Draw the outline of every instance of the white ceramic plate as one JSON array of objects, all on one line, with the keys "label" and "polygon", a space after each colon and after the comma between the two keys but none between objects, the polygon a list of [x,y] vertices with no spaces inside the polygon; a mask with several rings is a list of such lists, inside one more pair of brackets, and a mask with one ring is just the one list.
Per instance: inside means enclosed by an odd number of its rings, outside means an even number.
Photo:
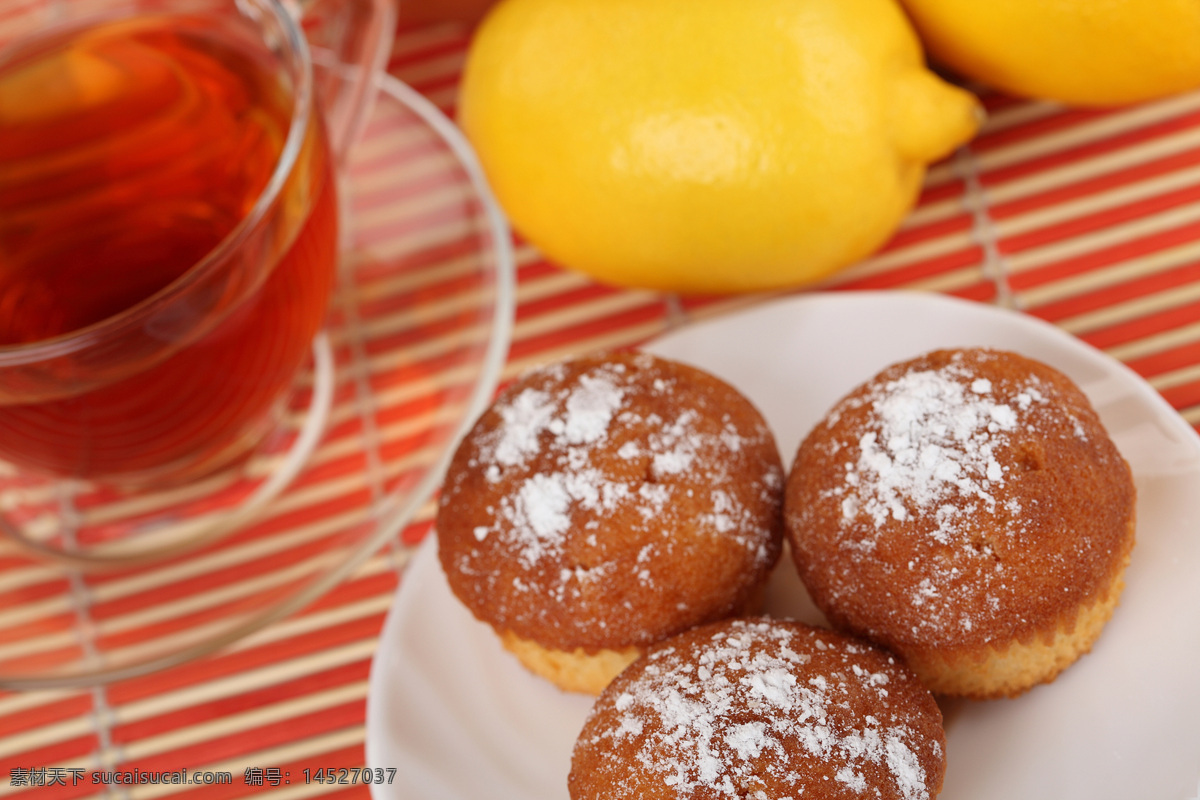
[{"label": "white ceramic plate", "polygon": [[[1055,366],[1071,376],[1091,398],[1118,446],[1133,466],[1139,493],[1139,533],[1122,603],[1094,650],[1054,682],[1009,701],[947,703],[948,770],[941,800],[1011,800],[1016,797],[1067,800],[1190,800],[1200,793],[1200,511],[1200,438],[1154,390],[1127,368],[1053,327],[1022,315],[934,295],[891,293],[804,295],[681,329],[646,349],[707,369],[738,387],[759,406],[774,427],[786,460],[802,438],[841,395],[889,364],[937,347],[983,345],[1015,350]],[[368,709],[367,760],[372,767],[395,767],[395,784],[373,787],[376,797],[412,800],[564,800],[571,748],[591,701],[565,694],[526,673],[451,595],[442,577],[431,536],[414,558],[388,618],[372,670]],[[777,570],[769,600],[771,613],[820,621],[786,561]]]}]

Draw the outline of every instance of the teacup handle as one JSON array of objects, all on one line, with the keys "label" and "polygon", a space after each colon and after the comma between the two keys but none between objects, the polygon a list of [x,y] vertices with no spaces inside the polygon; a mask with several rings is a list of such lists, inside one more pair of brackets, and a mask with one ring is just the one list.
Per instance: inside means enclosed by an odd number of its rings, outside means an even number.
[{"label": "teacup handle", "polygon": [[393,0],[296,0],[287,3],[303,28],[313,53],[314,87],[322,103],[332,150],[338,162],[343,162],[349,150],[358,137],[370,112],[376,76],[385,70],[395,32],[396,12]]}]

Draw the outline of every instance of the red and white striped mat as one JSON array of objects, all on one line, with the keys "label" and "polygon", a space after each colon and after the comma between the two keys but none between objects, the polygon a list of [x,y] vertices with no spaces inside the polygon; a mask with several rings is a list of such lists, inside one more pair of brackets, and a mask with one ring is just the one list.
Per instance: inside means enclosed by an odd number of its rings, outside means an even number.
[{"label": "red and white striped mat", "polygon": [[[1200,92],[1155,103],[1106,111],[1067,110],[1051,105],[988,95],[988,124],[972,144],[931,170],[919,206],[884,251],[817,287],[824,290],[887,289],[940,292],[1016,308],[1061,326],[1144,375],[1194,428],[1200,425]],[[403,275],[358,263],[357,306],[340,306],[336,314],[365,314],[370,328],[348,344],[352,368],[336,389],[331,433],[288,501],[232,547],[158,571],[88,584],[89,623],[105,645],[135,648],[171,636],[187,637],[223,615],[246,613],[309,580],[323,553],[344,546],[375,519],[376,503],[427,463],[448,423],[443,410],[471,393],[460,353],[480,347],[479,288],[469,257],[477,231],[462,223],[461,198],[439,175],[445,157],[417,142],[371,150],[373,138],[355,160],[357,233],[377,254],[404,257]],[[426,502],[413,522],[356,565],[353,573],[318,599],[216,653],[179,666],[93,688],[0,692],[0,797],[368,797],[366,785],[318,780],[362,767],[368,669],[381,626],[409,553],[430,529],[431,507]],[[516,320],[503,379],[536,362],[587,350],[637,344],[688,321],[754,305],[766,296],[684,298],[608,288],[546,262],[533,248],[516,240]],[[44,652],[73,647],[78,616],[55,626],[45,621],[67,613],[62,587],[44,587],[19,557],[0,551],[0,660],[15,647]],[[400,29],[390,71],[452,116],[468,38],[465,28],[446,26]],[[176,771],[231,775],[221,785],[94,785],[92,771]],[[417,319],[396,298],[420,294],[429,316]],[[368,381],[377,405],[364,412],[360,381]],[[386,118],[375,132],[380,142],[407,134],[388,131]],[[195,608],[173,608],[172,598],[184,596]]]}]

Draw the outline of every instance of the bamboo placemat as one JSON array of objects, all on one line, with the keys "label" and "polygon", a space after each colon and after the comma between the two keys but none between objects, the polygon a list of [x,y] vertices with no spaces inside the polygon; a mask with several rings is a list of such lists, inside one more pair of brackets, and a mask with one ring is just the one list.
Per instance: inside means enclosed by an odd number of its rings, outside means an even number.
[{"label": "bamboo placemat", "polygon": [[[1193,427],[1200,427],[1200,92],[1116,110],[1084,111],[988,95],[989,121],[976,141],[930,171],[920,204],[884,251],[817,287],[824,290],[886,289],[937,292],[1008,306],[1052,322],[1130,366],[1149,381]],[[139,798],[159,797],[367,798],[365,785],[317,783],[316,771],[362,768],[368,669],[384,617],[410,551],[431,529],[428,503],[412,524],[343,583],[301,612],[252,635],[218,655],[141,678],[92,689],[0,693],[0,796]],[[505,379],[531,364],[585,350],[635,345],[686,322],[761,303],[768,296],[684,298],[603,287],[544,261],[533,248],[517,240],[517,315]],[[469,31],[444,25],[400,29],[390,70],[452,116]],[[187,767],[189,774],[228,773],[230,784],[203,786],[93,786],[92,770],[175,771]],[[338,506],[315,503],[302,524],[337,523]],[[306,487],[316,497],[345,475],[321,475]],[[399,423],[417,412],[398,404],[393,410]],[[443,300],[453,301],[453,282],[442,287]],[[428,211],[436,228],[436,200]]]}]

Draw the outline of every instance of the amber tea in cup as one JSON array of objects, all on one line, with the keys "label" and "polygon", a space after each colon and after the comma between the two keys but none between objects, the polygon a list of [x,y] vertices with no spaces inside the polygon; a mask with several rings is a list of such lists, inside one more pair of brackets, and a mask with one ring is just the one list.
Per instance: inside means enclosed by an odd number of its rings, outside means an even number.
[{"label": "amber tea in cup", "polygon": [[0,50],[0,457],[24,471],[129,484],[171,482],[212,471],[242,456],[266,433],[322,323],[335,276],[338,230],[333,159],[312,90],[307,51],[298,30],[274,0],[181,3],[106,15],[17,40]]}]

